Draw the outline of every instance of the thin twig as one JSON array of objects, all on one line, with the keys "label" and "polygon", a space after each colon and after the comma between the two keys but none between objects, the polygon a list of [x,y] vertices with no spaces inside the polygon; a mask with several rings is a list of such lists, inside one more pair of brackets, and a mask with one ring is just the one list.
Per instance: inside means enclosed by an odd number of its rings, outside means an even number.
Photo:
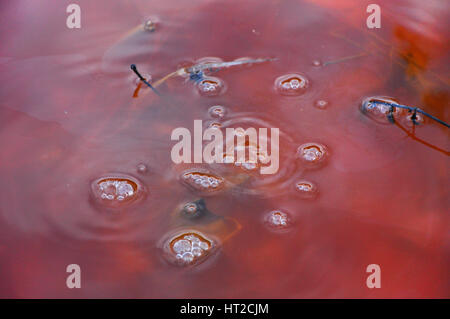
[{"label": "thin twig", "polygon": [[388,118],[392,123],[394,119],[393,116],[393,108],[397,108],[406,109],[410,112],[413,112],[411,119],[413,122],[413,124],[417,124],[416,120],[417,118],[417,112],[422,114],[447,127],[448,128],[450,128],[449,124],[426,112],[421,109],[416,107],[412,107],[404,105],[393,103],[381,101],[372,101],[369,103],[378,104],[382,104],[390,107],[390,109],[388,114]]},{"label": "thin twig", "polygon": [[132,63],[130,67],[143,83],[144,83],[149,87],[159,96],[161,96],[161,94],[141,75],[137,69],[136,65]]}]

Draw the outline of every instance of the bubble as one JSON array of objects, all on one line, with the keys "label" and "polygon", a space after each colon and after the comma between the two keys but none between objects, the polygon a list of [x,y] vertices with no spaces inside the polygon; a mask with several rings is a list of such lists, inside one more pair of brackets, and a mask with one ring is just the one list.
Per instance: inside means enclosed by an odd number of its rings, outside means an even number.
[{"label": "bubble", "polygon": [[286,213],[282,211],[278,210],[275,210],[268,213],[265,218],[265,222],[268,227],[272,229],[278,230],[282,230],[288,228],[291,224],[290,216]]},{"label": "bubble", "polygon": [[142,163],[141,163],[137,165],[137,172],[142,174],[146,174],[148,171],[148,169],[147,165],[146,165]]},{"label": "bubble", "polygon": [[224,185],[224,179],[221,177],[213,174],[206,171],[202,171],[190,171],[182,173],[182,181],[191,188],[198,191],[204,192],[208,192],[215,191],[221,189]]},{"label": "bubble", "polygon": [[278,77],[275,81],[275,87],[278,92],[283,95],[295,96],[298,95],[303,94],[305,90],[308,85],[307,79],[301,75],[297,74],[289,74]]},{"label": "bubble", "polygon": [[242,167],[247,170],[254,170],[258,167],[256,163],[246,162],[244,163],[242,163]]},{"label": "bubble", "polygon": [[188,231],[180,234],[168,240],[165,246],[166,252],[168,257],[170,261],[173,261],[181,265],[192,265],[197,263],[203,260],[211,251],[215,243],[210,239],[209,239],[204,235],[200,233],[192,231]]},{"label": "bubble", "polygon": [[323,109],[327,108],[328,104],[328,102],[324,100],[317,100],[314,104],[315,107],[319,109]]},{"label": "bubble", "polygon": [[300,146],[297,151],[297,155],[306,163],[312,164],[316,164],[323,161],[327,155],[327,151],[326,147],[321,144],[315,143],[307,143]]},{"label": "bubble", "polygon": [[186,215],[192,216],[198,213],[198,208],[196,204],[194,203],[189,203],[184,206],[183,210]]},{"label": "bubble", "polygon": [[192,247],[191,244],[191,242],[187,240],[182,239],[174,242],[172,246],[173,251],[178,254],[183,254],[186,252],[190,252]]},{"label": "bubble", "polygon": [[143,27],[144,31],[150,32],[154,32],[156,30],[158,22],[158,19],[155,17],[150,17],[152,18],[147,18],[143,23]]},{"label": "bubble", "polygon": [[317,187],[314,183],[307,181],[302,180],[296,183],[295,187],[301,197],[307,199],[316,197],[318,193],[318,191]]},{"label": "bubble", "polygon": [[214,77],[205,77],[204,79],[197,84],[197,88],[200,95],[205,96],[216,96],[224,92],[225,88],[225,84],[224,83],[221,79]]},{"label": "bubble", "polygon": [[210,108],[208,112],[209,112],[209,115],[213,118],[223,118],[225,115],[226,111],[225,107],[219,105],[215,105]]},{"label": "bubble", "polygon": [[210,122],[207,127],[209,128],[216,129],[221,129],[222,125],[220,122],[212,121],[214,122]]},{"label": "bubble", "polygon": [[137,180],[129,176],[125,176],[111,175],[113,176],[103,177],[96,180],[91,184],[91,189],[95,199],[103,205],[109,207],[120,207],[124,204],[136,201],[140,196],[143,190],[143,188]]},{"label": "bubble", "polygon": [[424,116],[419,113],[416,113],[415,120],[412,119],[413,115],[411,112],[410,114],[406,114],[403,118],[402,116],[402,124],[403,124],[409,127],[413,127],[415,125],[419,125],[424,123]]},{"label": "bubble", "polygon": [[[262,164],[267,163],[269,159],[267,151],[260,148],[258,144],[254,144],[247,140],[245,145],[231,145],[223,155],[223,164],[234,164],[235,167],[239,167],[246,171],[256,171],[261,168]],[[236,128],[234,136],[245,136],[245,130],[241,128]],[[240,159],[240,153],[242,152],[243,157]],[[237,155],[230,156],[228,153]]]},{"label": "bubble", "polygon": [[312,65],[317,67],[322,66],[322,62],[318,60],[314,60],[312,63]]},{"label": "bubble", "polygon": [[[377,122],[383,124],[390,124],[391,122],[389,118],[389,112],[391,107],[388,105],[376,103],[374,102],[378,102],[393,103],[398,104],[398,102],[394,99],[386,97],[381,97],[377,96],[375,97],[370,97],[365,99],[362,103],[360,108],[363,114],[367,115],[368,117]],[[393,114],[394,119],[399,117],[400,115],[404,113],[403,109],[393,107],[392,116]]]}]

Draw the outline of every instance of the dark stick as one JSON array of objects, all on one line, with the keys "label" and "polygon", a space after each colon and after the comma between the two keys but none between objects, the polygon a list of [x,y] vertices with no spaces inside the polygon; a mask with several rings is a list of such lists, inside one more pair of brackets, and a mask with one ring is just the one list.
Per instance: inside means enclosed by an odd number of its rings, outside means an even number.
[{"label": "dark stick", "polygon": [[136,65],[132,63],[130,67],[143,83],[144,83],[154,91],[154,93],[158,95],[159,96],[161,96],[161,94],[141,75],[137,69]]},{"label": "dark stick", "polygon": [[371,103],[376,103],[385,105],[390,106],[390,109],[388,114],[388,118],[391,122],[393,119],[393,107],[396,107],[409,110],[409,112],[413,112],[411,119],[413,122],[413,124],[417,124],[416,120],[417,118],[416,114],[417,112],[422,114],[445,126],[450,129],[450,125],[447,123],[424,111],[420,109],[420,108],[407,106],[394,103],[392,103],[381,101],[371,101]]}]

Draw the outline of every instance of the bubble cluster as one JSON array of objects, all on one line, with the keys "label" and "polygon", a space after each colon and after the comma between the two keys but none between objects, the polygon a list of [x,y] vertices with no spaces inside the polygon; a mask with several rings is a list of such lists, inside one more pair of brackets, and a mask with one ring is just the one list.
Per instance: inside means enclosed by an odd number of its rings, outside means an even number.
[{"label": "bubble cluster", "polygon": [[[390,124],[391,122],[389,118],[390,112],[391,107],[388,105],[377,103],[376,102],[394,103],[397,104],[399,103],[395,100],[387,97],[370,97],[362,101],[361,108],[360,108],[363,114],[364,114],[373,120],[379,123],[384,124]],[[393,110],[392,115],[394,119],[404,113],[403,109],[393,107],[392,110]]]},{"label": "bubble cluster", "polygon": [[130,177],[116,176],[109,177],[105,177],[98,179],[91,184],[91,188],[95,198],[103,204],[107,206],[113,207],[117,207],[123,203],[128,203],[134,201],[139,198],[139,194],[142,190],[142,187],[138,181]]},{"label": "bubble cluster", "polygon": [[203,191],[211,191],[220,189],[224,184],[224,179],[211,173],[199,171],[189,171],[191,172],[186,172],[182,174],[182,178],[183,182],[192,188],[196,190]]},{"label": "bubble cluster", "polygon": [[207,239],[204,235],[194,232],[188,232],[180,235],[170,240],[169,245],[170,253],[175,260],[179,263],[183,265],[188,265],[196,263],[206,256],[208,252],[212,249],[213,245],[212,240]]},{"label": "bubble cluster", "polygon": [[270,212],[266,215],[265,222],[267,226],[273,229],[285,229],[290,226],[291,223],[290,218],[288,214],[279,210],[275,210]]},{"label": "bubble cluster", "polygon": [[283,95],[298,95],[302,94],[307,87],[308,83],[307,79],[301,75],[297,74],[289,74],[278,77],[275,81],[275,87],[278,92]]},{"label": "bubble cluster", "polygon": [[[223,155],[223,162],[229,164],[233,164],[237,167],[241,167],[243,169],[247,171],[254,171],[259,168],[260,168],[262,163],[266,163],[270,160],[267,151],[262,149],[256,144],[247,143],[247,145],[237,145],[230,148],[228,152]],[[245,132],[243,129],[235,129],[235,136],[243,136]],[[241,153],[246,157],[240,159],[239,157],[239,153]],[[227,153],[232,153],[237,156],[229,156]]]},{"label": "bubble cluster", "polygon": [[326,157],[327,151],[326,147],[320,144],[316,143],[307,143],[302,145],[298,148],[297,153],[300,159],[301,159],[306,163],[312,164],[316,164],[323,161]]},{"label": "bubble cluster", "polygon": [[295,184],[296,191],[297,190],[301,197],[307,199],[316,197],[318,193],[317,187],[314,183],[307,181],[300,181]]},{"label": "bubble cluster", "polygon": [[215,105],[210,108],[208,112],[210,116],[214,118],[218,118],[220,119],[224,117],[226,113],[226,111],[225,107],[219,105]]},{"label": "bubble cluster", "polygon": [[197,83],[197,88],[200,95],[205,96],[216,96],[224,92],[225,88],[225,84],[224,83],[221,79],[214,77],[207,77]]}]

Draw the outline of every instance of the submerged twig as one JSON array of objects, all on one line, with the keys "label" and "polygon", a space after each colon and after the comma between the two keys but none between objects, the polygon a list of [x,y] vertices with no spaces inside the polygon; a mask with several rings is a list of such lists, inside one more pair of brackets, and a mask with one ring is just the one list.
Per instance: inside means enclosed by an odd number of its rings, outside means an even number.
[{"label": "submerged twig", "polygon": [[411,119],[414,125],[418,124],[416,120],[417,120],[417,113],[420,113],[445,126],[448,128],[450,128],[449,124],[426,112],[421,109],[416,107],[412,107],[404,105],[393,103],[381,101],[371,101],[371,103],[376,104],[382,104],[390,107],[389,111],[387,115],[388,119],[393,123],[395,122],[393,115],[394,108],[399,108],[408,110],[410,113],[413,112]]},{"label": "submerged twig", "polygon": [[405,128],[398,123],[396,122],[393,124],[395,125],[401,129],[401,130],[407,134],[407,136],[420,143],[432,149],[442,153],[448,156],[450,156],[450,152],[447,151],[438,147],[415,136],[414,130],[414,126],[413,125],[413,130],[414,131],[410,132]]},{"label": "submerged twig", "polygon": [[339,63],[347,61],[358,58],[363,57],[368,55],[368,53],[364,52],[356,55],[349,56],[335,60],[328,61],[323,63],[323,66]]}]

